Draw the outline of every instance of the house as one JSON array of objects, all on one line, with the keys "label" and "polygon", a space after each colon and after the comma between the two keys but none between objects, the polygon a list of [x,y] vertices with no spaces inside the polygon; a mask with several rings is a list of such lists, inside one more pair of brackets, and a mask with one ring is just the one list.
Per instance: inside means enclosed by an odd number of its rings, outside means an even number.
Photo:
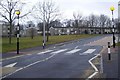
[{"label": "house", "polygon": [[0,36],[4,37],[8,37],[9,36],[9,32],[8,28],[10,27],[7,23],[1,22],[0,21],[0,26],[2,30],[2,32],[1,30],[2,34]]},{"label": "house", "polygon": [[[98,27],[81,27],[77,28],[71,27],[51,27],[49,30],[51,35],[53,36],[54,35],[64,35],[77,34],[99,34],[104,33],[102,34],[112,33],[112,27],[108,27],[110,28],[106,27],[102,28]],[[115,29],[115,33],[117,33],[118,32],[116,27]]]}]

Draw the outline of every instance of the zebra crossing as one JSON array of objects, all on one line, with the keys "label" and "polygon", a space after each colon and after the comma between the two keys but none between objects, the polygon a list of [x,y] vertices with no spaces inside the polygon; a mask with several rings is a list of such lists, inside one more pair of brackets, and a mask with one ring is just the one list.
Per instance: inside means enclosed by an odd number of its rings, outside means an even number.
[{"label": "zebra crossing", "polygon": [[79,55],[85,55],[93,53],[96,49],[89,49],[84,52]]},{"label": "zebra crossing", "polygon": [[69,55],[77,52],[81,50],[82,49],[73,49],[73,50],[66,52],[65,55]]},{"label": "zebra crossing", "polygon": [[43,52],[37,53],[38,55],[46,53],[53,51],[54,50],[48,50]]},{"label": "zebra crossing", "polygon": [[68,49],[64,49],[60,50],[50,53],[51,54],[55,54],[63,52],[67,50]]},{"label": "zebra crossing", "polygon": [[[88,55],[93,53],[97,50],[95,49],[85,49],[87,50],[78,49],[74,48],[76,49],[66,49],[52,50],[47,50],[36,54],[38,54],[39,55],[49,53],[50,54],[54,54],[63,53],[65,55],[71,55],[77,53],[79,53],[79,55]],[[83,52],[80,52],[81,51]]]}]

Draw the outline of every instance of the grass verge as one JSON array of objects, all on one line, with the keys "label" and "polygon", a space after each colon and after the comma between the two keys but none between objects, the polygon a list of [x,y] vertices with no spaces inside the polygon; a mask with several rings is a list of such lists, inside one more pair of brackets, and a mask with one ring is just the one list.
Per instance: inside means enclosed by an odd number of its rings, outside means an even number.
[{"label": "grass verge", "polygon": [[120,43],[119,41],[116,45],[120,47]]}]

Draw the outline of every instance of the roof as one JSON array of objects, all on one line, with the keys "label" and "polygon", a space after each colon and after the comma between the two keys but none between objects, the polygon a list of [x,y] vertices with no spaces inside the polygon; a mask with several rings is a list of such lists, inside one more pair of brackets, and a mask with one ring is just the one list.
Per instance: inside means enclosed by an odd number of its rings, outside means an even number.
[{"label": "roof", "polygon": [[[100,29],[102,27],[78,27],[81,28],[89,28],[96,29]],[[77,28],[75,27],[51,27],[54,28]],[[103,27],[103,29],[112,29],[112,27]]]}]

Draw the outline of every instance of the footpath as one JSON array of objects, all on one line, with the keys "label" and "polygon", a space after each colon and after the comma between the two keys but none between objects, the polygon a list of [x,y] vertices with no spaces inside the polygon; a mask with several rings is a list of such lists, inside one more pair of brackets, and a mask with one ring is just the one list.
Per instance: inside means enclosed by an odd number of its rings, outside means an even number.
[{"label": "footpath", "polygon": [[112,48],[111,46],[111,50],[109,51],[111,51],[110,56],[111,54],[111,59],[109,59],[108,55],[108,51],[109,50],[105,49],[102,54],[103,62],[103,75],[102,73],[103,77],[104,78],[105,78],[113,80],[120,80],[119,69],[119,64],[120,58],[117,58],[120,56],[119,52],[120,54],[120,47],[116,46],[116,48]]},{"label": "footpath", "polygon": [[[99,67],[95,66],[99,69],[100,74],[101,73],[99,77],[97,78],[104,78],[104,80],[120,80],[120,73],[119,75],[120,71],[119,73],[120,64],[119,66],[120,57],[119,59],[120,53],[120,47],[116,46],[114,49],[112,46],[110,51],[111,51],[110,55],[111,53],[111,60],[108,59],[108,42],[110,42],[110,44],[114,44],[112,42],[112,36],[108,36],[110,37],[106,37],[104,38],[91,43],[85,45],[93,46],[96,45],[103,46],[103,50],[100,54],[102,55],[102,62],[100,61],[99,60],[100,64],[99,62]],[[118,39],[117,37],[116,41]]]}]

